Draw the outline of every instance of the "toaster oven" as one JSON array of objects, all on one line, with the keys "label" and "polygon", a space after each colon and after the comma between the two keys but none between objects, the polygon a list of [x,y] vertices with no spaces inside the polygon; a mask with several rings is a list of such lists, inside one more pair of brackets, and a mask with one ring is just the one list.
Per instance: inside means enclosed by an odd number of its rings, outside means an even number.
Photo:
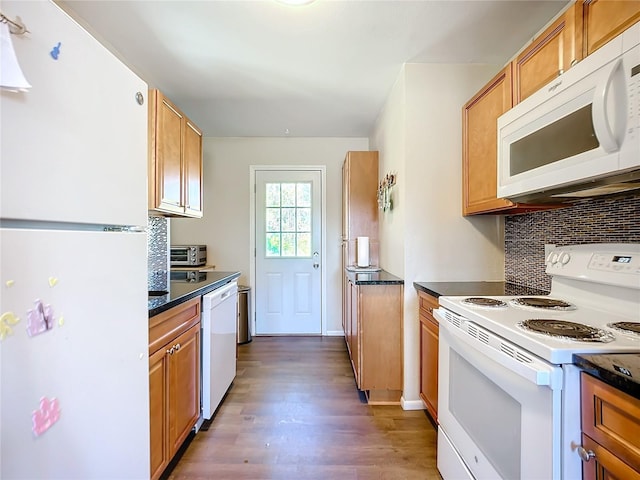
[{"label": "toaster oven", "polygon": [[206,265],[207,258],[206,245],[172,245],[170,248],[170,262],[171,266],[202,266]]}]

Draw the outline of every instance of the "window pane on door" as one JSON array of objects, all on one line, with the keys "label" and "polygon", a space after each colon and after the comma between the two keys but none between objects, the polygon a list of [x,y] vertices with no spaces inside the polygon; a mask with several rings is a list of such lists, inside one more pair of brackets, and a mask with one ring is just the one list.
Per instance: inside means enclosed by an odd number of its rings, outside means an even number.
[{"label": "window pane on door", "polygon": [[266,208],[266,232],[276,232],[280,231],[280,208]]},{"label": "window pane on door", "polygon": [[281,208],[282,215],[282,219],[281,230],[288,232],[296,232],[296,208]]},{"label": "window pane on door", "polygon": [[267,183],[266,186],[266,207],[280,207],[280,183]]},{"label": "window pane on door", "polygon": [[297,257],[311,257],[311,233],[297,233]]},{"label": "window pane on door", "polygon": [[281,186],[282,193],[281,202],[282,206],[296,206],[296,194],[295,196],[296,188],[296,183],[282,183]]},{"label": "window pane on door", "polygon": [[266,233],[266,257],[280,257],[280,233]]},{"label": "window pane on door", "polygon": [[312,191],[310,182],[300,182],[298,183],[266,183],[265,240],[265,256],[270,257],[311,257],[311,199]]},{"label": "window pane on door", "polygon": [[297,186],[297,207],[311,207],[311,183],[298,183]]}]

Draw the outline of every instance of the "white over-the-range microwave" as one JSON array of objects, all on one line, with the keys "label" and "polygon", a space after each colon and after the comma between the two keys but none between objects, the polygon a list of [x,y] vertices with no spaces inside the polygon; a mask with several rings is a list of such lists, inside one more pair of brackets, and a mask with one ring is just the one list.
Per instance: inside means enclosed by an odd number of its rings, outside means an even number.
[{"label": "white over-the-range microwave", "polygon": [[498,118],[498,197],[522,201],[561,201],[621,192],[640,188],[640,24],[636,24],[587,57],[562,75]]}]

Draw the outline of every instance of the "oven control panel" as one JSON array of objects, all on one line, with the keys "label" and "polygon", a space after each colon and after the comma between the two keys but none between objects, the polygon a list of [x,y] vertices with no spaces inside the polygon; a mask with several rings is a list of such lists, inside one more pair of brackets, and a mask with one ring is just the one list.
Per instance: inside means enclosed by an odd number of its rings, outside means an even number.
[{"label": "oven control panel", "polygon": [[640,290],[640,244],[589,244],[559,247],[555,247],[548,255],[546,259],[546,273],[551,275],[631,288]]},{"label": "oven control panel", "polygon": [[598,270],[614,272],[629,273],[636,273],[640,272],[640,255],[621,254],[619,255],[607,253],[594,253],[589,264],[589,268]]}]

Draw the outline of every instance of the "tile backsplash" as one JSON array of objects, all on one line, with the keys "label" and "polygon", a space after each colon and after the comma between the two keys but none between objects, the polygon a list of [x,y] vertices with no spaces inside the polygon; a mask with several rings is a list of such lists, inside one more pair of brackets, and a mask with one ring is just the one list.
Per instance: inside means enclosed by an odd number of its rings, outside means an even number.
[{"label": "tile backsplash", "polygon": [[148,221],[148,284],[149,290],[166,290],[168,286],[168,274],[169,270],[168,261],[168,238],[169,234],[168,221],[166,217],[149,216]]},{"label": "tile backsplash", "polygon": [[545,272],[545,244],[566,245],[594,243],[640,243],[640,194],[585,200],[566,208],[505,217],[505,281],[549,291],[551,286],[551,279]]}]

